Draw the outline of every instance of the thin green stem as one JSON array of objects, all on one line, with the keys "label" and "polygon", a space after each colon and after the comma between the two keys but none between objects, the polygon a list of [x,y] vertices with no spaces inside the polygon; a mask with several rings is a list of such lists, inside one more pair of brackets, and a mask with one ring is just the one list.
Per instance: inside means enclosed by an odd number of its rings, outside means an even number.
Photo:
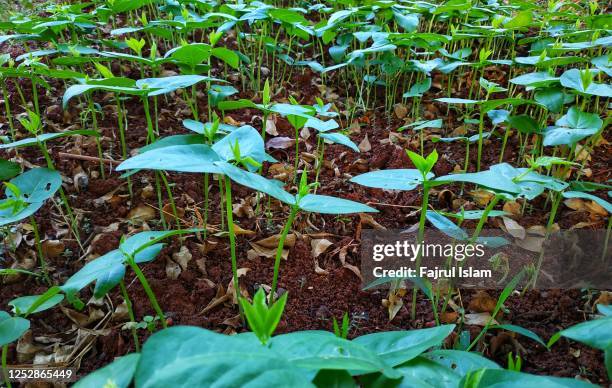
[{"label": "thin green stem", "polygon": [[[126,305],[128,312],[129,317],[131,322],[136,322],[135,313],[134,315],[133,306],[131,300],[129,297],[123,278],[120,282],[120,289]],[[132,335],[135,345],[136,352],[140,352],[140,345],[136,329],[135,327],[132,327],[131,330]]]},{"label": "thin green stem", "polygon": [[270,306],[274,301],[274,297],[276,290],[278,281],[280,262],[282,255],[286,238],[294,220],[297,213],[299,209],[297,205],[294,205],[291,210],[289,217],[284,227],[280,236],[276,254],[275,259],[273,279],[269,298]]},{"label": "thin green stem", "polygon": [[152,306],[160,320],[163,328],[167,328],[167,323],[164,314],[150,285],[145,276],[135,261],[134,257],[129,257],[127,261],[130,266],[136,275],[143,288],[149,299]]},{"label": "thin green stem", "polygon": [[2,348],[2,352],[1,359],[2,369],[4,377],[5,382],[7,386],[7,388],[13,388],[9,379],[7,363],[8,353],[8,344],[5,344]]}]

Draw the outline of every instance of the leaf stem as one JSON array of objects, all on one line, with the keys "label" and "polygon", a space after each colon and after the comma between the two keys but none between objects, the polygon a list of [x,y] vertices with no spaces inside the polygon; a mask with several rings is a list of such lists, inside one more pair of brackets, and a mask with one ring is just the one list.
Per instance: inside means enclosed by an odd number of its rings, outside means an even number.
[{"label": "leaf stem", "polygon": [[273,280],[272,284],[269,299],[271,305],[274,301],[274,295],[276,291],[278,280],[280,262],[282,255],[286,238],[294,220],[297,213],[299,209],[297,205],[293,205],[288,219],[282,231],[279,241],[275,258]]}]

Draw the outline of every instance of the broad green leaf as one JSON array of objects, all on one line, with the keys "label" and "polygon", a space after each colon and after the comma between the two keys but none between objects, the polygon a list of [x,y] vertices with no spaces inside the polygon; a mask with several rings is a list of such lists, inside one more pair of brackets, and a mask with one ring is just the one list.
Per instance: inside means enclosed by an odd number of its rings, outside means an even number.
[{"label": "broad green leaf", "polygon": [[225,82],[225,81],[205,76],[197,75],[176,75],[178,76],[173,76],[158,78],[141,79],[136,82],[136,86],[147,91],[146,96],[154,96],[169,93],[178,89],[189,87],[198,83],[206,81]]},{"label": "broad green leaf", "polygon": [[507,119],[509,126],[516,129],[520,132],[526,134],[536,134],[541,133],[540,127],[537,121],[527,115],[518,115],[514,116],[509,116]]},{"label": "broad green leaf", "polygon": [[333,370],[320,370],[316,375],[313,380],[313,384],[320,388],[357,388],[358,386],[353,377],[349,373],[345,371]]},{"label": "broad green leaf", "polygon": [[314,370],[329,369],[351,370],[360,373],[380,372],[393,379],[400,375],[389,366],[379,357],[367,348],[357,343],[340,338],[329,332],[317,331],[302,331],[276,336],[270,342],[270,349],[281,355],[290,363],[301,368]]},{"label": "broad green leaf", "polygon": [[320,133],[319,136],[333,143],[343,145],[351,149],[356,152],[360,152],[359,148],[349,137],[340,133]]},{"label": "broad green leaf", "polygon": [[[115,249],[89,262],[73,275],[60,287],[69,297],[75,294],[93,282],[97,282],[95,292],[96,297],[102,297],[107,292],[118,284],[125,274],[125,263],[126,257],[119,249]],[[164,244],[158,244],[147,248],[142,251],[135,256],[136,263],[143,263],[151,261],[158,255]]]},{"label": "broad green leaf", "polygon": [[228,336],[196,327],[178,326],[157,332],[144,344],[135,375],[135,385],[142,388],[151,388],[208,386],[249,387],[279,386],[312,387],[305,372],[292,366],[281,354],[261,345],[255,336],[249,335]]},{"label": "broad green leaf", "polygon": [[[608,84],[598,83],[591,81],[586,88],[581,79],[581,71],[577,69],[570,69],[563,73],[560,78],[561,85],[565,87],[573,89],[583,94],[594,95],[604,97],[612,97],[612,86]],[[590,72],[592,70],[584,70]]]},{"label": "broad green leaf", "polygon": [[554,113],[560,113],[564,105],[573,101],[572,95],[564,93],[561,88],[550,87],[552,88],[548,88],[536,91],[534,97],[536,101],[540,104],[544,106],[550,111]]},{"label": "broad green leaf", "polygon": [[573,105],[563,117],[556,121],[555,126],[547,127],[544,134],[543,146],[569,145],[573,145],[584,138],[592,135],[598,132],[604,123],[597,114],[582,112]]},{"label": "broad green leaf", "polygon": [[419,23],[419,14],[404,14],[399,11],[394,11],[393,13],[396,23],[406,32],[413,32],[417,30]]},{"label": "broad green leaf", "polygon": [[61,290],[57,287],[53,287],[44,294],[40,295],[24,296],[12,300],[8,303],[12,308],[12,312],[16,315],[24,316],[44,311],[52,308],[63,301],[65,295],[58,294]]},{"label": "broad green leaf", "polygon": [[461,376],[453,371],[453,370],[421,356],[419,356],[395,368],[398,371],[403,375],[403,377],[397,388],[417,388],[421,387],[426,388],[454,388],[458,387]]},{"label": "broad green leaf", "polygon": [[510,80],[510,82],[517,85],[533,87],[543,87],[559,82],[559,78],[552,75],[545,71],[541,72],[537,72],[525,74],[514,78]]},{"label": "broad green leaf", "polygon": [[448,350],[440,349],[425,353],[421,356],[433,361],[450,369],[461,376],[464,376],[470,373],[483,368],[492,369],[500,369],[499,365],[477,353],[454,350]]},{"label": "broad green leaf", "polygon": [[152,150],[135,156],[128,159],[119,165],[115,170],[119,171],[137,169],[146,169],[185,172],[200,173],[219,173],[222,171],[213,163],[220,160],[219,156],[207,145],[203,144],[192,144],[190,145],[179,145],[164,147],[163,150]]},{"label": "broad green leaf", "polygon": [[91,373],[80,380],[72,387],[77,388],[110,387],[123,388],[128,388],[131,383],[140,359],[140,354],[136,353],[131,353],[116,359],[110,364]]},{"label": "broad green leaf", "polygon": [[526,10],[520,12],[513,18],[504,24],[504,28],[508,29],[512,29],[523,28],[528,26],[532,23],[533,17],[533,10]]},{"label": "broad green leaf", "polygon": [[1,159],[0,158],[0,181],[5,181],[10,179],[16,176],[20,173],[21,169],[20,165],[17,163]]},{"label": "broad green leaf", "polygon": [[572,378],[564,378],[534,375],[502,369],[487,369],[464,379],[464,383],[471,387],[478,388],[503,388],[526,387],[553,388],[561,388],[565,387],[570,388],[594,388],[596,386],[587,382]]},{"label": "broad green leaf", "polygon": [[166,58],[170,58],[174,61],[183,64],[192,69],[196,67],[196,66],[205,62],[211,57],[212,49],[210,45],[203,43],[192,43],[187,45],[178,47],[168,51],[164,56]]},{"label": "broad green leaf", "polygon": [[[484,211],[482,210],[468,210],[470,211],[459,212],[455,214],[458,217],[462,217],[463,219],[470,220],[480,219],[484,216]],[[488,217],[493,217],[506,216],[510,214],[503,211],[495,210],[491,210],[488,214]]]},{"label": "broad green leaf", "polygon": [[260,106],[254,103],[249,100],[241,99],[242,100],[230,101],[223,101],[219,102],[218,107],[221,111],[232,110],[234,110],[246,108],[259,108]]},{"label": "broad green leaf", "polygon": [[300,199],[298,203],[299,208],[304,211],[325,214],[346,214],[372,212],[377,212],[379,211],[366,205],[356,202],[340,198],[324,195],[312,194],[308,194]]},{"label": "broad green leaf", "polygon": [[438,327],[405,331],[386,331],[366,335],[355,338],[352,342],[359,344],[372,351],[376,354],[388,365],[395,366],[411,360],[432,347],[439,346],[444,340],[453,330],[456,325],[443,325]]},{"label": "broad green leaf", "polygon": [[[45,168],[35,168],[25,172],[12,179],[10,183],[18,187],[20,191],[20,195],[25,202],[32,203],[37,203],[45,201],[54,195],[61,185],[61,176],[57,171]],[[9,198],[14,198],[13,193],[6,189],[5,195]]]},{"label": "broad green leaf", "polygon": [[19,317],[12,317],[7,313],[3,311],[0,311],[0,347],[11,343],[20,338],[30,327],[30,322],[26,319]]},{"label": "broad green leaf", "polygon": [[212,55],[226,63],[231,67],[238,70],[240,60],[238,55],[233,51],[224,47],[217,47],[212,49]]},{"label": "broad green leaf", "polygon": [[[212,146],[212,150],[218,155],[221,160],[229,162],[234,161],[235,157],[232,149],[237,143],[240,150],[240,154],[242,158],[250,157],[257,162],[261,163],[267,159],[265,151],[264,141],[258,131],[251,126],[245,125],[233,131],[218,141]],[[250,166],[254,172],[257,168],[257,166]]]},{"label": "broad green leaf", "polygon": [[214,164],[219,168],[219,172],[224,174],[232,180],[232,181],[255,190],[265,193],[283,202],[291,205],[295,203],[295,197],[284,190],[282,182],[268,179],[260,175],[246,171],[228,163],[222,162],[218,162]]},{"label": "broad green leaf", "polygon": [[71,131],[52,133],[43,134],[32,138],[28,138],[16,141],[10,143],[0,144],[0,149],[19,148],[34,145],[55,139],[63,137],[71,136],[75,135],[94,136],[101,136],[98,132],[91,130],[73,130]]},{"label": "broad green leaf", "polygon": [[403,94],[402,97],[406,98],[413,97],[420,97],[431,88],[431,78],[425,78],[423,81],[413,84],[409,90],[409,91]]},{"label": "broad green leaf", "polygon": [[[384,170],[374,171],[359,175],[350,179],[351,182],[365,186],[389,190],[403,190],[408,191],[414,189],[424,181],[422,175],[417,169],[388,169]],[[432,178],[433,174],[428,174],[428,178]]]}]

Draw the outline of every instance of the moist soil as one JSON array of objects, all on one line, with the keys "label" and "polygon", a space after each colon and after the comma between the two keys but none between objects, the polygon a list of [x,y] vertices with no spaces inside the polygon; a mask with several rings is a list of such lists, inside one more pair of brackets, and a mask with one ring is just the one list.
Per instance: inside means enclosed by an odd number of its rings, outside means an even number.
[{"label": "moist soil", "polygon": [[[346,263],[360,267],[359,241],[361,229],[373,227],[358,216],[338,217],[300,214],[293,227],[299,238],[280,267],[279,290],[290,294],[277,333],[315,329],[332,330],[332,321],[348,313],[351,323],[349,338],[372,332],[430,327],[435,324],[430,302],[419,292],[416,302],[416,319],[411,319],[412,292],[408,292],[398,313],[391,322],[382,301],[387,295],[385,290],[363,291],[359,276],[341,263],[338,252],[345,247]],[[55,165],[65,178],[64,187],[72,207],[80,217],[80,232],[85,253],[67,231],[54,204],[48,203],[34,216],[45,239],[61,239],[66,247],[62,255],[47,260],[52,281],[60,285],[90,259],[117,248],[122,235],[148,228],[160,229],[159,215],[143,224],[126,220],[130,211],[144,204],[157,208],[157,198],[150,191],[156,175],[142,171],[131,178],[132,196],[128,193],[127,181],[107,165],[102,179],[98,163],[62,157],[60,152],[97,157],[96,143],[88,138],[72,137],[48,143]],[[171,325],[194,325],[226,333],[246,331],[231,300],[209,307],[224,294],[231,280],[228,238],[214,231],[211,236],[170,240],[156,260],[142,267]],[[408,229],[418,222],[421,192],[388,192],[348,183],[349,176],[376,169],[414,168],[403,149],[419,150],[419,133],[396,131],[405,122],[380,109],[357,114],[352,122],[343,122],[343,128],[352,127],[350,138],[358,145],[367,137],[372,149],[358,154],[338,145],[326,145],[318,192],[370,204],[381,212],[372,215],[375,222],[389,229]],[[72,359],[82,376],[111,362],[114,358],[136,350],[130,331],[121,329],[126,319],[118,314],[110,316],[124,300],[118,289],[111,291],[103,301],[91,301],[91,290],[83,290],[80,298],[89,304],[77,315],[69,304],[31,317],[33,345],[46,354],[77,343],[86,350]],[[524,372],[569,377],[579,376],[600,385],[608,385],[602,352],[562,338],[549,350],[530,339],[491,329],[478,346],[485,355],[505,367],[508,352],[521,353]],[[497,319],[532,330],[546,341],[558,331],[589,319],[596,293],[581,290],[536,290],[513,294],[504,305],[508,311]],[[272,200],[270,215],[234,216],[237,224],[249,233],[237,237],[238,267],[247,272],[239,278],[244,292],[252,295],[259,285],[270,285],[273,272],[273,258],[247,258],[250,243],[279,233],[288,211]],[[201,226],[203,179],[197,174],[169,174],[168,178],[185,227]],[[60,108],[62,85],[52,83],[50,92],[39,88],[40,108],[48,127],[64,130],[71,125],[81,127],[79,116],[83,108],[74,104],[65,112]],[[113,96],[98,94],[104,115],[98,118],[104,158],[122,160]],[[160,137],[188,132],[180,122],[190,116],[185,103],[176,94],[158,99]],[[320,79],[308,70],[295,70],[289,86],[276,92],[276,101],[294,94],[301,104],[312,104],[319,94]],[[146,144],[146,125],[142,106],[136,98],[125,101],[128,118],[127,143],[131,153]],[[444,136],[462,124],[455,111],[432,100],[446,91],[433,89],[420,102],[423,119],[444,118]],[[1,285],[0,304],[4,309],[12,298],[45,292],[47,286],[39,278],[23,276]],[[435,169],[436,176],[451,173],[457,165],[463,166],[465,145],[436,143],[425,140],[426,154],[435,147],[441,157]],[[459,187],[450,187],[448,191],[433,193],[431,206],[438,210],[454,211],[457,198],[466,210],[479,208],[465,191],[461,196]],[[589,166],[593,172],[589,180],[605,184],[610,178],[610,146],[605,143],[594,149]],[[605,228],[604,220],[562,206],[556,222],[565,229],[582,222],[594,229]],[[154,313],[142,288],[129,271],[125,282],[138,319]],[[544,199],[531,202],[519,222],[522,226],[545,225],[548,217]],[[174,280],[167,277],[166,264],[184,245],[193,256],[186,269]],[[21,232],[27,236],[14,253],[7,248],[0,263],[3,268],[33,252],[32,233]],[[211,178],[209,225],[220,231],[218,183]],[[46,165],[41,154],[32,148],[0,153],[3,158],[17,157],[39,166]],[[246,109],[228,114],[234,121],[260,127],[262,119],[257,112]],[[483,168],[499,162],[500,141],[487,141],[483,155]],[[314,134],[300,142],[301,168],[312,163],[306,154],[315,152],[316,140]],[[324,237],[335,244],[314,261],[309,240]],[[502,159],[516,165],[520,143],[511,135]],[[268,151],[289,168],[293,167],[295,150],[291,148]],[[32,363],[33,352],[18,355],[14,344],[9,351],[9,364]],[[478,293],[460,289],[454,300],[467,308]],[[279,136],[296,137],[288,122],[278,117],[276,124]],[[253,197],[253,192],[234,185],[234,205]],[[505,69],[501,67],[489,69],[486,78],[505,84]],[[91,329],[91,341],[85,344],[77,342],[77,329]],[[13,83],[8,84],[13,106],[19,105]],[[20,81],[26,96],[32,94],[28,81]],[[335,90],[338,96],[355,95],[353,90]],[[476,145],[470,152],[472,170],[476,162]],[[149,336],[148,330],[138,330],[141,343]],[[475,338],[481,327],[465,326]],[[490,218],[486,227],[498,228],[496,221]],[[500,291],[490,290],[487,294],[496,299]],[[270,165],[264,165],[264,173],[270,176]],[[208,111],[204,102],[199,112]],[[23,138],[26,132],[17,125]],[[140,77],[136,68],[132,77]],[[335,104],[343,105],[341,96]],[[425,139],[434,133],[424,132]],[[244,92],[240,97],[253,97]]]}]

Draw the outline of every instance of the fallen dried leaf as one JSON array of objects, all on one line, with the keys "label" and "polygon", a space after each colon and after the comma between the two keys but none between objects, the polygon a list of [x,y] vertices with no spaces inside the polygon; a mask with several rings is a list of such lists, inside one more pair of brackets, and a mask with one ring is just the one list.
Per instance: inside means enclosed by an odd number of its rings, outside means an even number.
[{"label": "fallen dried leaf", "polygon": [[329,247],[334,244],[330,241],[326,239],[315,239],[311,240],[311,251],[314,258],[317,258],[329,248]]},{"label": "fallen dried leaf", "polygon": [[137,223],[141,223],[146,222],[155,218],[156,216],[156,210],[151,207],[147,205],[141,205],[132,209],[128,214],[128,219],[133,222]]}]

